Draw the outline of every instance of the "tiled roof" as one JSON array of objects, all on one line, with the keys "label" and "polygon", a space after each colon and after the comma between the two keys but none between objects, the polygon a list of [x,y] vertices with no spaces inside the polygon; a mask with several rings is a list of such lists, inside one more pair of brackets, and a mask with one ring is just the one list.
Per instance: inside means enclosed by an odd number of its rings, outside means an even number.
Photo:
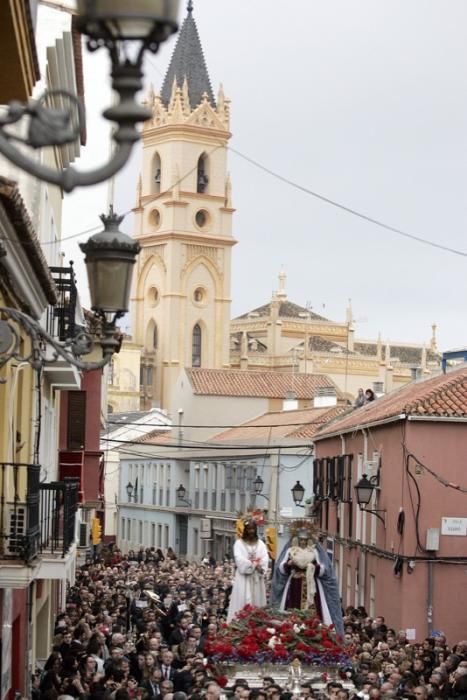
[{"label": "tiled roof", "polygon": [[[420,365],[422,360],[422,346],[391,344],[390,351],[391,358],[405,364],[409,364]],[[377,343],[365,342],[356,341],[354,344],[355,351],[364,355],[377,356]],[[428,362],[439,362],[441,355],[427,348],[426,357]],[[381,352],[382,361],[386,360],[386,345],[382,345]]]},{"label": "tiled roof", "polygon": [[313,437],[320,426],[339,415],[345,409],[340,406],[321,408],[312,408],[300,410],[269,412],[262,415],[237,427],[225,431],[211,438],[211,442],[244,442],[260,440],[273,440],[283,438],[308,439]]},{"label": "tiled roof", "polygon": [[188,14],[182,25],[174,51],[162,86],[161,97],[163,103],[166,107],[170,102],[173,84],[175,79],[178,87],[182,87],[186,77],[187,80],[188,92],[191,109],[195,108],[202,102],[203,93],[207,93],[209,103],[215,108],[215,101],[212,90],[209,76],[196,24],[192,14],[192,10],[188,9]]},{"label": "tiled roof", "polygon": [[53,305],[57,304],[57,291],[39,240],[33,225],[28,211],[16,183],[0,175],[0,202],[4,207],[8,217],[17,234],[19,242],[23,250],[39,280],[49,303]]},{"label": "tiled roof", "polygon": [[140,443],[156,445],[169,445],[171,440],[172,434],[171,430],[164,431],[158,430],[154,430],[138,439],[134,442]]},{"label": "tiled roof", "polygon": [[302,374],[240,370],[190,368],[186,371],[193,388],[194,393],[200,395],[251,397],[266,398],[279,398],[284,399],[289,392],[293,392],[297,399],[312,399],[318,389],[328,387],[335,389],[338,397],[340,393],[336,386],[330,378],[324,375]]},{"label": "tiled roof", "polygon": [[[326,339],[322,337],[317,335],[309,336],[309,349],[313,351],[344,353],[347,353],[347,350],[345,346]],[[349,351],[349,354],[354,354],[353,352]]]},{"label": "tiled roof", "polygon": [[372,356],[376,356],[377,352],[377,343],[359,342],[354,342],[354,350],[359,353],[366,355]]},{"label": "tiled roof", "polygon": [[[300,318],[300,320],[307,320],[302,314],[307,314],[311,320],[317,320],[326,321],[329,320],[305,308],[287,300],[279,301],[279,308],[278,315],[282,318]],[[263,305],[238,317],[233,320],[246,319],[252,314],[258,315],[260,317],[266,317],[270,315],[271,311],[271,302]]]},{"label": "tiled roof", "polygon": [[421,381],[409,383],[401,388],[360,408],[352,410],[343,417],[332,422],[319,434],[319,438],[338,432],[346,432],[360,426],[401,415],[440,417],[467,417],[467,367],[462,368]]},{"label": "tiled roof", "polygon": [[134,424],[139,431],[145,430],[147,427],[150,432],[161,432],[160,429],[152,430],[155,425],[160,425],[162,427],[170,426],[171,422],[170,418],[157,409],[151,409],[146,411],[137,411],[115,412],[109,414],[106,428],[101,431],[101,436],[111,437],[112,433],[121,431],[122,428],[127,427],[131,430]]}]

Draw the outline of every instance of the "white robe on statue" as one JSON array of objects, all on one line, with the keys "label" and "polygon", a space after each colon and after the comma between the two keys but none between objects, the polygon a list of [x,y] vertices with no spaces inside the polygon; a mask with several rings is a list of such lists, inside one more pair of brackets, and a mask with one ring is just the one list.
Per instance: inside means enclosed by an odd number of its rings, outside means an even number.
[{"label": "white robe on statue", "polygon": [[[234,557],[236,568],[227,618],[227,622],[231,621],[235,614],[246,605],[251,605],[257,607],[265,607],[266,600],[265,574],[268,568],[269,557],[265,543],[259,539],[254,543],[248,543],[239,537],[234,544]],[[264,573],[259,573],[254,564],[255,560]]]}]

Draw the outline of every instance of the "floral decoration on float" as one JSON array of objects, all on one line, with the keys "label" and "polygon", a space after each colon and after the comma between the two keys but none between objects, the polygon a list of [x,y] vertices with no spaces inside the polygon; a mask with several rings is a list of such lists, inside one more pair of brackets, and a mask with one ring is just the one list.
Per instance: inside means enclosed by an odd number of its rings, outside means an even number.
[{"label": "floral decoration on float", "polygon": [[297,658],[302,664],[324,667],[347,667],[351,665],[350,658],[354,650],[349,646],[345,645],[332,626],[326,626],[312,611],[298,610],[279,611],[275,608],[257,608],[246,605],[235,617],[230,624],[224,624],[218,632],[215,639],[207,640],[204,652],[213,663],[224,662],[248,664],[289,664]]}]

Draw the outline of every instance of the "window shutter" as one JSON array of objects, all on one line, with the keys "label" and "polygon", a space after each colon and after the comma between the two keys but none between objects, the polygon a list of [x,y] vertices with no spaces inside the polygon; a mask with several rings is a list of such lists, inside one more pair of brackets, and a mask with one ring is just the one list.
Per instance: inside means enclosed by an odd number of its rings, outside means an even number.
[{"label": "window shutter", "polygon": [[67,447],[68,450],[83,450],[85,443],[85,419],[86,397],[86,393],[82,391],[74,391],[68,393],[68,416]]}]

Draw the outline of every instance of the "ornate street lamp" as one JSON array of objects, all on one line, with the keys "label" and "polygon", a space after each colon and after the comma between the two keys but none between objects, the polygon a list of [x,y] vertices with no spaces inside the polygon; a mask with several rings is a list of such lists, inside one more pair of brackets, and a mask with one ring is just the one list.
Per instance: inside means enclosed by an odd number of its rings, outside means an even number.
[{"label": "ornate street lamp", "polygon": [[264,484],[264,482],[260,475],[257,475],[254,481],[253,482],[253,486],[255,495],[262,495],[262,491]]},{"label": "ornate street lamp", "polygon": [[293,500],[296,506],[301,506],[304,497],[305,491],[303,485],[301,485],[300,481],[297,480],[297,481],[293,488],[291,489]]},{"label": "ornate street lamp", "polygon": [[358,504],[361,509],[363,509],[370,503],[373,492],[375,487],[374,486],[367,477],[365,473],[354,487]]},{"label": "ornate street lamp", "polygon": [[126,490],[129,503],[130,502],[131,502],[134,488],[132,483],[130,482],[129,481],[127,485],[126,486]]},{"label": "ornate street lamp", "polygon": [[87,270],[92,309],[108,317],[114,314],[120,316],[128,310],[129,299],[133,266],[136,261],[136,257],[140,250],[140,245],[127,235],[121,232],[118,228],[124,217],[114,213],[112,205],[108,216],[102,215],[100,217],[104,225],[104,230],[90,237],[86,243],[79,245],[85,256],[85,262]]},{"label": "ornate street lamp", "polygon": [[380,519],[385,526],[385,517],[381,516],[380,513],[386,514],[386,510],[375,510],[367,508],[372,498],[373,493],[379,482],[379,478],[375,477],[368,479],[366,474],[363,474],[361,478],[354,487],[356,496],[357,502],[361,511],[367,512],[373,514]]},{"label": "ornate street lamp", "polygon": [[[72,365],[83,371],[88,371],[101,368],[110,362],[112,356],[119,346],[120,342],[116,335],[116,321],[128,311],[132,269],[141,246],[117,228],[124,217],[116,215],[111,206],[109,214],[100,216],[105,230],[90,237],[88,241],[80,246],[84,253],[88,275],[92,309],[95,314],[103,355],[102,360],[94,362],[83,362],[79,357],[90,352],[94,344],[94,336],[82,330],[64,342],[60,342],[52,336],[35,320],[23,312],[12,308],[0,307],[0,369],[11,359],[28,362],[34,369],[39,369],[48,363],[53,362],[60,356]],[[31,339],[31,351],[25,355],[21,348],[21,337],[18,326],[22,328]],[[50,354],[50,346],[53,350],[53,355]]]},{"label": "ornate street lamp", "polygon": [[[111,62],[112,89],[118,96],[118,103],[104,111],[103,117],[117,124],[112,133],[115,145],[112,156],[108,163],[90,172],[80,172],[70,167],[62,170],[51,168],[26,155],[14,145],[15,140],[34,149],[71,143],[77,139],[84,125],[84,117],[81,104],[75,95],[65,90],[46,91],[39,100],[32,100],[26,104],[11,102],[6,112],[0,116],[0,152],[19,168],[44,181],[57,185],[67,192],[78,186],[90,186],[108,179],[118,172],[129,159],[134,144],[140,137],[136,125],[150,118],[151,112],[136,101],[136,93],[143,88],[142,62],[145,51],[156,53],[161,43],[177,30],[179,0],[77,0],[77,25],[80,32],[87,37],[87,47],[92,52],[104,46],[108,51]],[[24,117],[28,120],[28,132],[25,139],[7,128],[21,121]],[[60,102],[60,107],[50,105]]]}]

